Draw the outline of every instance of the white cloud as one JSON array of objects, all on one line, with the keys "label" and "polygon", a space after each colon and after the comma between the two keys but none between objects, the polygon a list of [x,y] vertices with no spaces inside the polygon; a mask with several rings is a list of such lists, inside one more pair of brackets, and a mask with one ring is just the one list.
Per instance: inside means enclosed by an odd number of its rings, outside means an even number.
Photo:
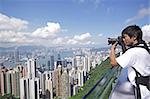
[{"label": "white cloud", "polygon": [[26,36],[26,35],[30,35],[26,32],[22,32],[20,31],[26,28],[27,28],[28,22],[29,21],[18,19],[20,18],[9,17],[0,13],[0,43],[5,43],[14,44],[18,44],[27,43],[25,42],[29,41]]},{"label": "white cloud", "polygon": [[[53,42],[53,39],[55,43],[54,44],[55,44],[60,42],[59,41],[61,40],[57,40],[56,43],[55,40],[53,36],[58,32],[60,31],[60,27],[59,23],[53,23],[49,22],[48,21],[47,26],[40,28],[36,29],[36,31],[32,32],[26,32],[11,30],[3,29],[5,30],[0,30],[0,42],[5,42],[20,44],[38,44],[42,45],[42,44],[44,45],[48,43],[49,44],[53,44],[52,42]],[[50,39],[51,41],[49,41]]]},{"label": "white cloud", "polygon": [[68,36],[64,37],[58,37],[54,39],[51,39],[51,44],[54,45],[82,45],[95,44],[92,40],[91,42],[92,35],[91,37],[90,33],[84,33],[80,35],[76,35],[72,37],[66,37]]},{"label": "white cloud", "polygon": [[61,30],[60,24],[58,23],[48,22],[46,27],[39,28],[32,33],[32,36],[36,37],[45,38],[52,36],[53,36]]},{"label": "white cloud", "polygon": [[28,22],[29,21],[22,20],[17,18],[11,17],[9,17],[0,13],[0,30],[12,30],[19,31],[23,29],[27,28]]},{"label": "white cloud", "polygon": [[8,45],[42,45],[49,46],[66,45],[84,45],[95,44],[95,42],[93,42],[91,34],[87,32],[88,33],[83,33],[79,35],[69,36],[64,37],[59,35],[59,32],[67,32],[67,29],[62,29],[59,23],[49,22],[48,21],[47,25],[37,29],[35,31],[31,32],[24,32],[23,28],[27,27],[28,23],[27,21],[16,18],[12,18],[2,14],[0,14],[0,24],[3,24],[1,25],[0,26],[0,44],[1,46]]},{"label": "white cloud", "polygon": [[78,41],[73,39],[69,39],[67,42],[67,44],[71,44],[72,45],[80,43]]},{"label": "white cloud", "polygon": [[126,20],[126,23],[129,23],[143,18],[148,15],[150,15],[150,8],[143,8],[139,10],[136,16],[130,18]]},{"label": "white cloud", "polygon": [[150,41],[150,24],[148,25],[146,25],[142,27],[143,34],[143,38],[148,41]]},{"label": "white cloud", "polygon": [[65,43],[65,38],[59,37],[57,38],[52,40],[54,45],[61,45]]},{"label": "white cloud", "polygon": [[71,44],[72,45],[77,44],[82,45],[93,44],[95,43],[91,41],[92,36],[91,35],[90,33],[83,33],[85,34],[77,35],[76,35],[72,38],[68,39],[67,44]]},{"label": "white cloud", "polygon": [[75,35],[73,39],[80,41],[83,41],[89,39],[91,37],[90,33],[86,33],[79,35]]},{"label": "white cloud", "polygon": [[13,43],[18,44],[25,44],[26,43],[27,44],[32,43],[32,39],[30,37],[29,39],[29,35],[28,37],[29,33],[23,32],[19,32],[8,30],[10,31],[3,30],[5,31],[0,31],[0,43],[4,42],[2,43],[6,42],[4,43],[10,43],[15,44]]},{"label": "white cloud", "polygon": [[100,34],[97,35],[100,37],[102,37],[104,35],[100,33]]}]

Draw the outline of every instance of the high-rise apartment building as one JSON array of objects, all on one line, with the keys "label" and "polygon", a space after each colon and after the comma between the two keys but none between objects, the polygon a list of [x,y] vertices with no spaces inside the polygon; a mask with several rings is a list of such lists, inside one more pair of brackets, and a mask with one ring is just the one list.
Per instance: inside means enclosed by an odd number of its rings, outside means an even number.
[{"label": "high-rise apartment building", "polygon": [[50,70],[54,70],[54,56],[50,56],[48,59],[47,64],[47,69]]},{"label": "high-rise apartment building", "polygon": [[62,66],[60,65],[58,65],[58,68],[54,70],[54,74],[55,76],[54,75],[55,79],[56,91],[56,96],[61,96],[61,92],[62,94],[61,89],[61,80],[62,70]]},{"label": "high-rise apartment building", "polygon": [[78,79],[78,86],[83,86],[84,82],[84,71],[83,70],[79,70],[77,71]]},{"label": "high-rise apartment building", "polygon": [[12,74],[11,72],[12,80],[12,94],[13,94],[18,97],[20,96],[20,79],[22,76],[22,71],[23,67],[21,65],[19,66],[18,66],[14,68],[13,69]]},{"label": "high-rise apartment building", "polygon": [[18,64],[19,60],[19,51],[17,47],[16,46],[14,53],[15,64]]},{"label": "high-rise apartment building", "polygon": [[62,91],[61,95],[61,99],[68,99],[71,95],[71,90],[70,89],[71,85],[70,87],[69,77],[69,73],[68,75],[67,70],[64,70],[64,71],[61,76],[61,93]]},{"label": "high-rise apartment building", "polygon": [[33,79],[25,78],[21,78],[20,81],[20,88],[21,86],[20,91],[20,99],[40,99],[40,98],[39,95],[40,97],[39,92],[39,78],[31,78]]},{"label": "high-rise apartment building", "polygon": [[90,70],[91,65],[91,61],[89,56],[85,55],[83,59],[83,67],[84,71],[88,73]]},{"label": "high-rise apartment building", "polygon": [[28,78],[30,78],[31,79],[36,77],[36,59],[32,58],[28,60],[27,63],[28,74]]},{"label": "high-rise apartment building", "polygon": [[46,72],[45,75],[45,79],[46,77],[45,82],[45,98],[48,99],[53,99],[53,87],[52,76],[50,72]]},{"label": "high-rise apartment building", "polygon": [[20,99],[29,99],[29,79],[27,78],[21,78],[20,81],[20,88],[21,86],[20,91]]},{"label": "high-rise apartment building", "polygon": [[27,75],[28,73],[27,77],[23,78],[20,79],[20,99],[40,99],[40,85],[39,78],[37,78],[36,69],[36,59],[32,58],[31,60],[30,58],[27,62],[27,71],[28,69],[27,73],[28,71]]},{"label": "high-rise apartment building", "polygon": [[7,69],[3,67],[4,68],[0,68],[0,94],[3,95],[6,93],[7,89],[5,88],[7,88],[6,79],[5,80],[6,76],[6,73]]},{"label": "high-rise apartment building", "polygon": [[28,99],[40,99],[39,95],[40,97],[39,92],[39,78],[32,78],[34,79],[30,79],[29,82],[29,94],[30,98]]},{"label": "high-rise apartment building", "polygon": [[20,72],[14,69],[15,70],[11,69],[10,70],[4,69],[0,69],[0,93],[1,95],[8,94],[13,94],[15,96],[20,96],[20,82],[19,84],[20,76]]}]

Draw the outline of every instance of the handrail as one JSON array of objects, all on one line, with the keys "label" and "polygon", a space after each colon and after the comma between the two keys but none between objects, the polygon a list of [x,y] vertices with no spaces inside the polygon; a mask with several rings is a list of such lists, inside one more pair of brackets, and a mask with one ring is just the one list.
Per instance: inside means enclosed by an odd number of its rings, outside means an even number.
[{"label": "handrail", "polygon": [[85,96],[84,95],[82,99],[101,99],[99,98],[108,92],[104,90],[108,89],[106,90],[110,89],[112,84],[115,80],[118,75],[119,71],[120,73],[120,68],[118,67],[114,67],[116,68],[109,69],[100,79],[93,87]]}]

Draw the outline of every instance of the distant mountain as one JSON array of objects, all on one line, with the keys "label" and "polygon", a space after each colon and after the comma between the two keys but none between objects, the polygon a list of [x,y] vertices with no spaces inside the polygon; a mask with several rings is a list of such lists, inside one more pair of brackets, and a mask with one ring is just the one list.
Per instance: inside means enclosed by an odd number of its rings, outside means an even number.
[{"label": "distant mountain", "polygon": [[[32,51],[36,50],[40,49],[39,50],[41,49],[46,49],[44,50],[49,49],[47,50],[51,49],[55,50],[56,49],[63,49],[64,48],[66,50],[65,48],[69,48],[69,47],[61,46],[53,47],[38,46],[25,45],[27,46],[20,46],[6,47],[0,47],[0,52],[5,52],[14,51],[16,47],[18,48],[19,52],[34,52]],[[87,46],[89,47],[85,46],[84,47],[82,46],[81,48],[89,48],[93,51],[97,51],[110,49],[110,46],[104,47],[91,47]],[[70,47],[71,48],[79,48],[81,47],[79,47],[73,46],[75,47]]]},{"label": "distant mountain", "polygon": [[16,47],[10,47],[4,48],[6,47],[0,47],[0,52],[7,51],[15,50],[13,49]]},{"label": "distant mountain", "polygon": [[110,46],[106,47],[102,47],[98,48],[93,48],[92,51],[97,51],[106,50],[110,49]]},{"label": "distant mountain", "polygon": [[17,48],[21,51],[32,51],[38,49],[47,48],[43,46],[20,46]]},{"label": "distant mountain", "polygon": [[12,47],[0,47],[0,52],[10,51],[14,51],[16,47],[17,47],[19,51],[28,51],[26,52],[30,51],[28,52],[38,49],[47,48],[43,46],[14,46]]}]

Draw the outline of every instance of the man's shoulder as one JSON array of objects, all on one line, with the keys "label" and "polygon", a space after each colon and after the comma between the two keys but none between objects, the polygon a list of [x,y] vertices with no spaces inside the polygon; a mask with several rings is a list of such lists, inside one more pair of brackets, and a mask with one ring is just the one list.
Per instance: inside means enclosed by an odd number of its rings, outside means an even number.
[{"label": "man's shoulder", "polygon": [[150,48],[147,44],[147,47],[146,45],[141,43],[142,44],[135,45],[130,47],[129,49],[133,48],[133,50],[137,50],[144,51],[144,50],[148,52],[149,54],[150,52]]},{"label": "man's shoulder", "polygon": [[127,50],[132,51],[147,51],[147,50],[141,47],[132,47],[134,48],[130,48]]},{"label": "man's shoulder", "polygon": [[130,54],[132,53],[135,54],[139,53],[140,54],[144,53],[149,54],[147,50],[143,48],[139,47],[134,47],[129,49],[126,51],[126,52]]}]

